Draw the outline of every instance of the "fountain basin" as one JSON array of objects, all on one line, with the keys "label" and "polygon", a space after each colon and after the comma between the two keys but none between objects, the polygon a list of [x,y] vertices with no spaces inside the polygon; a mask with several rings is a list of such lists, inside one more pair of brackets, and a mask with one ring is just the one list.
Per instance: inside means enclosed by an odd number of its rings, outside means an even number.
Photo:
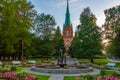
[{"label": "fountain basin", "polygon": [[79,74],[84,73],[93,72],[93,69],[90,67],[83,66],[85,67],[77,66],[65,66],[65,68],[62,68],[58,66],[49,66],[45,67],[37,66],[36,67],[32,67],[31,70],[35,72],[45,73],[52,74]]}]

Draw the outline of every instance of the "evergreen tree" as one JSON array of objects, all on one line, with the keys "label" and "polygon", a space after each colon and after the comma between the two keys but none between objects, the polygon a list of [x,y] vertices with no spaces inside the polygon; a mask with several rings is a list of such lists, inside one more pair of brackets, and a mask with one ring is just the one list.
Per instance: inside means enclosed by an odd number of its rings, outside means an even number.
[{"label": "evergreen tree", "polygon": [[97,25],[96,24],[96,17],[91,12],[89,7],[87,7],[87,9],[86,7],[82,13],[81,12],[80,19],[80,23],[81,23],[77,28],[76,36],[75,37],[72,43],[72,47],[74,51],[77,55],[77,57],[85,57],[89,58],[92,63],[94,62],[93,59],[94,56],[100,54],[101,52],[101,41],[99,29]]},{"label": "evergreen tree", "polygon": [[61,34],[61,29],[60,31],[59,25],[55,31],[54,38],[53,39],[56,52],[57,54],[60,49],[65,50],[64,47],[64,43],[63,38]]}]

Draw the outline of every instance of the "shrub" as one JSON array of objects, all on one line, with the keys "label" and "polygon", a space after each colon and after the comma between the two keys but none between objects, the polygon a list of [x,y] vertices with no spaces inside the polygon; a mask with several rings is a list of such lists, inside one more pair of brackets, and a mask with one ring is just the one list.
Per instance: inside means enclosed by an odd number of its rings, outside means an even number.
[{"label": "shrub", "polygon": [[26,66],[27,63],[23,62],[25,63],[22,63],[22,66]]},{"label": "shrub", "polygon": [[105,71],[106,70],[101,70],[100,72],[101,76],[104,76],[106,74]]},{"label": "shrub", "polygon": [[85,80],[94,80],[94,76],[90,75],[83,76],[85,77]]},{"label": "shrub", "polygon": [[20,78],[26,78],[27,74],[26,72],[21,72],[23,73],[19,73],[16,75]]},{"label": "shrub", "polygon": [[5,66],[4,62],[2,65],[2,68],[6,67]]},{"label": "shrub", "polygon": [[0,67],[0,72],[7,72],[9,70],[5,69],[1,69]]},{"label": "shrub", "polygon": [[11,71],[17,71],[17,70],[16,66],[12,66],[11,69]]},{"label": "shrub", "polygon": [[116,77],[120,77],[120,73],[114,72],[112,75]]}]

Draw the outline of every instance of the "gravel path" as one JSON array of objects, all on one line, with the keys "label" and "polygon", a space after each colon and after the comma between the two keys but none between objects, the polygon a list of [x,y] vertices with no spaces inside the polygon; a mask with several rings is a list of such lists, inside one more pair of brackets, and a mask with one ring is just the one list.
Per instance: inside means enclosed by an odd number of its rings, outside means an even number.
[{"label": "gravel path", "polygon": [[49,79],[50,80],[63,80],[64,78],[64,76],[62,75],[51,75]]}]

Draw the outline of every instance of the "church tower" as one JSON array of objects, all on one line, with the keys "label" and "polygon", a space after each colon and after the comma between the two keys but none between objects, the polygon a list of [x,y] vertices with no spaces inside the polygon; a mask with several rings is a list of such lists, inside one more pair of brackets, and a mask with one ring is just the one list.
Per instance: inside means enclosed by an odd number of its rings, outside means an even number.
[{"label": "church tower", "polygon": [[70,46],[73,39],[73,30],[72,25],[70,19],[69,6],[69,1],[67,0],[67,5],[65,19],[65,23],[63,25],[63,34],[64,44],[66,48],[66,50],[68,50]]}]

